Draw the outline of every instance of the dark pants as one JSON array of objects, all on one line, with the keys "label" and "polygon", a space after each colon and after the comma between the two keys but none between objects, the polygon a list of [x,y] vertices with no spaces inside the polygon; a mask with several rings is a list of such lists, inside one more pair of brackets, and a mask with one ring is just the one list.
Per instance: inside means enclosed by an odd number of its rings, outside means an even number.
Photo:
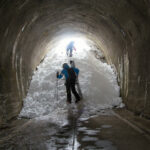
[{"label": "dark pants", "polygon": [[70,49],[70,57],[72,57],[72,49]]},{"label": "dark pants", "polygon": [[76,99],[76,102],[80,100],[80,97],[76,90],[75,86],[75,82],[71,83],[67,81],[65,85],[66,85],[67,99],[68,102],[71,102],[71,90],[74,95]]},{"label": "dark pants", "polygon": [[70,58],[71,56],[72,58],[72,53],[73,49],[68,49],[67,52]]}]

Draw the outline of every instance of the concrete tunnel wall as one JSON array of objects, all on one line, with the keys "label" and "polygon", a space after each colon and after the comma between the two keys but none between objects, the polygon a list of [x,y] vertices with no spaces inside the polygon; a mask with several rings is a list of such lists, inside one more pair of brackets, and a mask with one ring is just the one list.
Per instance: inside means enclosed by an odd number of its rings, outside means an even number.
[{"label": "concrete tunnel wall", "polygon": [[150,54],[150,43],[149,45],[150,37],[150,0],[90,0],[13,0],[1,0],[0,5],[0,17],[1,21],[0,26],[0,103],[0,124],[17,116],[22,107],[23,99],[26,96],[27,92],[33,72],[48,51],[47,46],[50,41],[51,46],[57,42],[56,37],[65,33],[79,33],[85,35],[90,39],[96,43],[98,47],[102,50],[108,63],[115,67],[118,74],[118,81],[121,87],[121,96],[128,109],[140,115],[150,118],[150,62],[149,58]]}]

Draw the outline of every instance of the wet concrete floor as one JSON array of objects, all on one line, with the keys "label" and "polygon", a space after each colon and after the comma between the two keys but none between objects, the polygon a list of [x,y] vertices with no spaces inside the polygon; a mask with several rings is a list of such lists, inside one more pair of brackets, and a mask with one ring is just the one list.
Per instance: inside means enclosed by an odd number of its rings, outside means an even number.
[{"label": "wet concrete floor", "polygon": [[68,123],[61,126],[51,123],[51,120],[38,120],[32,119],[28,120],[22,119],[14,121],[9,125],[5,128],[1,128],[0,135],[0,150],[150,150],[150,141],[147,137],[125,122],[117,117],[112,110],[103,110],[98,116],[94,116],[88,119],[82,118],[81,116],[82,112],[80,110],[76,111],[70,109],[68,112]]}]

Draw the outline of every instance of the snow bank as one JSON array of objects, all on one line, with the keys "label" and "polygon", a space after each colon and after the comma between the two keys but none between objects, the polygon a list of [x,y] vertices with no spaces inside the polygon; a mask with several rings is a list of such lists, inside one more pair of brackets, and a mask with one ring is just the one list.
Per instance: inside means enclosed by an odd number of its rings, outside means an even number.
[{"label": "snow bank", "polygon": [[[70,58],[66,57],[66,53],[64,48],[57,47],[53,49],[49,52],[44,60],[38,67],[37,72],[35,70],[27,96],[24,100],[24,105],[19,117],[38,118],[43,118],[43,116],[47,116],[52,121],[60,124],[66,120],[67,120],[67,115],[68,111],[66,101],[66,93],[64,84],[64,80],[58,80],[58,101],[56,97],[57,91],[56,85],[57,83],[56,75],[56,71],[59,70],[60,72],[63,62],[69,62]],[[82,116],[80,116],[84,118],[89,117],[93,114],[97,114],[99,110],[104,109],[116,107],[121,107],[123,106],[121,98],[119,97],[120,93],[120,88],[117,83],[116,76],[112,68],[108,64],[104,63],[97,59],[96,59],[94,54],[90,47],[86,47],[86,49],[80,49],[73,53],[73,60],[75,61],[76,65],[80,70],[79,80],[84,99],[84,108]]]}]

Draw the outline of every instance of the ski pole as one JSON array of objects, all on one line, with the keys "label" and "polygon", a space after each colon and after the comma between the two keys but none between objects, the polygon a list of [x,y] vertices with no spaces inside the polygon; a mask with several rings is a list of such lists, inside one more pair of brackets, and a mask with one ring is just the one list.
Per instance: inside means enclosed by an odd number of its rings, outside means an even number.
[{"label": "ski pole", "polygon": [[[56,76],[56,99],[58,102],[58,78]],[[57,72],[56,71],[56,73],[57,73]]]}]

